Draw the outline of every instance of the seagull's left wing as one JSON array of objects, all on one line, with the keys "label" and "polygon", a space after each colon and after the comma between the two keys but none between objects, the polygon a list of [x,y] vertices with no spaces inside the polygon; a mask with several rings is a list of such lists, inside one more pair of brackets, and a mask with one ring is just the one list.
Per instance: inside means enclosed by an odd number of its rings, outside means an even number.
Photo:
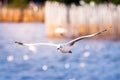
[{"label": "seagull's left wing", "polygon": [[106,29],[104,30],[103,30],[99,32],[93,34],[80,37],[77,38],[72,40],[72,41],[67,42],[66,45],[73,46],[71,45],[75,45],[73,44],[76,43],[76,42],[83,39],[92,37],[97,35],[102,34],[102,33],[107,31],[107,29]]},{"label": "seagull's left wing", "polygon": [[32,46],[36,45],[47,46],[52,46],[57,47],[58,45],[57,44],[49,43],[26,43],[18,42],[14,42],[16,43],[23,46]]}]

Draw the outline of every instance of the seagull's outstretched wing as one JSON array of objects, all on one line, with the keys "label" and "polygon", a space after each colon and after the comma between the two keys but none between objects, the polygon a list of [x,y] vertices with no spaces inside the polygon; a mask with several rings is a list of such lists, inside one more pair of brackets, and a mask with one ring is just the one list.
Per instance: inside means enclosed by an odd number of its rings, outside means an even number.
[{"label": "seagull's outstretched wing", "polygon": [[83,39],[92,37],[97,35],[102,34],[102,33],[107,31],[107,29],[103,30],[99,32],[93,34],[80,37],[79,37],[68,42],[65,44],[71,46],[75,44],[73,43],[77,43],[76,42]]},{"label": "seagull's outstretched wing", "polygon": [[57,47],[58,45],[57,44],[49,43],[26,43],[18,42],[14,42],[16,43],[23,46],[32,46],[36,45],[47,46],[52,46]]}]

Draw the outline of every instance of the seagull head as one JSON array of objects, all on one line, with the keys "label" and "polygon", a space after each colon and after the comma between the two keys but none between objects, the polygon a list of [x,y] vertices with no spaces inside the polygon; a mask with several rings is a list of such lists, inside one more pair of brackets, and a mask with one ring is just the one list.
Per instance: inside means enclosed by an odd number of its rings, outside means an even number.
[{"label": "seagull head", "polygon": [[57,51],[58,50],[62,49],[62,45],[58,45],[57,47]]}]

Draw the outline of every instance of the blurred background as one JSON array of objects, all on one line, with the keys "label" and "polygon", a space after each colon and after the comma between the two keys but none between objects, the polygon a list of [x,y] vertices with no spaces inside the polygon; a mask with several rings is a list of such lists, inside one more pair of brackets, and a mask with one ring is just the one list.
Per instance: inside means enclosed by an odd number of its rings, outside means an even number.
[{"label": "blurred background", "polygon": [[[120,26],[119,28],[120,22],[120,0],[0,0],[0,80],[120,80],[120,41],[119,42],[120,36]],[[16,45],[14,42],[16,41],[25,42],[34,42],[32,43],[39,42],[60,43],[64,43],[73,39],[77,37],[94,33],[105,29],[111,27],[107,32],[95,37],[88,39],[83,40],[74,45],[72,50],[73,54],[62,54],[57,52],[56,48],[52,47],[44,46],[32,46],[28,47]]]}]

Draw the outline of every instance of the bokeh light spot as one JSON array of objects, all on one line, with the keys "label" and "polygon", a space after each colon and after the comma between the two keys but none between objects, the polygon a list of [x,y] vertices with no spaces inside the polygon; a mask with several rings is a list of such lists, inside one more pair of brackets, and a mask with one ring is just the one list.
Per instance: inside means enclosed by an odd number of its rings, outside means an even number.
[{"label": "bokeh light spot", "polygon": [[80,67],[84,68],[86,65],[86,63],[82,62],[80,63]]},{"label": "bokeh light spot", "polygon": [[48,66],[47,65],[43,65],[42,68],[44,71],[48,70]]},{"label": "bokeh light spot", "polygon": [[86,51],[88,52],[84,52],[83,55],[83,57],[89,57],[90,56],[90,52]]},{"label": "bokeh light spot", "polygon": [[9,56],[7,56],[7,61],[12,62],[14,59],[15,58],[11,55]]},{"label": "bokeh light spot", "polygon": [[23,59],[25,60],[29,60],[29,56],[25,54],[24,56],[23,54]]},{"label": "bokeh light spot", "polygon": [[28,46],[29,50],[35,53],[37,52],[37,50],[35,46]]},{"label": "bokeh light spot", "polygon": [[70,64],[68,63],[67,63],[63,66],[67,69],[70,68]]}]

